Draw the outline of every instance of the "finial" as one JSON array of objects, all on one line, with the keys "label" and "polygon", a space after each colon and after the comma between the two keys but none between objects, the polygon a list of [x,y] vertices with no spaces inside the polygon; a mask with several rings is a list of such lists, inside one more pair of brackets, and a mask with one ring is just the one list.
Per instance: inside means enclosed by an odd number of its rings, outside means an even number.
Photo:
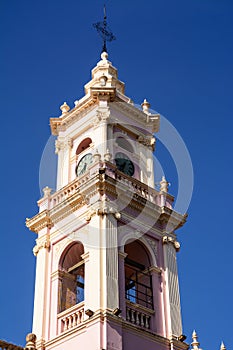
[{"label": "finial", "polygon": [[226,350],[226,348],[223,342],[223,340],[221,343],[220,350]]},{"label": "finial", "polygon": [[93,155],[94,162],[99,162],[101,159],[101,155],[98,151],[98,149],[96,149],[95,153]]},{"label": "finial", "polygon": [[141,104],[143,111],[143,112],[148,113],[149,113],[150,104],[145,98],[142,104]]},{"label": "finial", "polygon": [[102,22],[98,22],[93,24],[94,27],[100,35],[103,40],[102,54],[103,52],[107,53],[107,49],[106,44],[107,41],[112,42],[110,41],[116,40],[116,38],[113,34],[110,29],[107,25],[107,18],[106,11],[106,7],[104,4],[104,19]]},{"label": "finial", "polygon": [[47,186],[44,188],[43,189],[44,197],[48,197],[51,193],[52,189]]},{"label": "finial", "polygon": [[192,347],[192,349],[198,350],[202,350],[199,348],[200,343],[198,341],[198,337],[196,331],[194,330],[192,334],[192,336],[193,342],[191,343]]},{"label": "finial", "polygon": [[26,340],[26,345],[25,350],[36,350],[36,340],[37,338],[35,334],[31,333],[29,333],[28,335],[27,333]]},{"label": "finial", "polygon": [[106,152],[106,154],[104,154],[104,160],[109,161],[111,160],[112,156],[112,155],[109,151],[109,149],[107,149]]},{"label": "finial", "polygon": [[101,53],[101,59],[105,61],[107,61],[108,57],[108,53],[104,51]]},{"label": "finial", "polygon": [[60,107],[60,109],[62,112],[62,114],[66,114],[70,109],[70,108],[65,101]]},{"label": "finial", "polygon": [[166,192],[167,194],[168,190],[168,186],[169,184],[166,179],[165,176],[162,176],[162,180],[160,182],[160,191],[162,192]]}]

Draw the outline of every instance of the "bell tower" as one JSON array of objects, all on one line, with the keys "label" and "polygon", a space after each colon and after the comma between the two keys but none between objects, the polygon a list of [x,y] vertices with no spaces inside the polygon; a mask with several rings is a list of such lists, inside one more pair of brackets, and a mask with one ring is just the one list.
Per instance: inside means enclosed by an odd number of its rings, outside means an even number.
[{"label": "bell tower", "polygon": [[60,117],[50,119],[51,133],[56,136],[55,151],[57,155],[57,186],[54,194],[48,186],[44,190],[44,196],[38,201],[39,213],[26,221],[27,227],[38,235],[33,252],[37,258],[34,307],[33,332],[37,338],[37,349],[74,350],[80,347],[90,350],[169,349],[188,349],[188,345],[183,341],[176,256],[179,246],[175,231],[185,223],[186,216],[173,211],[174,197],[168,193],[168,184],[165,178],[161,179],[159,192],[154,187],[154,168],[155,134],[159,129],[160,115],[150,113],[150,104],[145,99],[140,108],[124,93],[124,83],[119,80],[117,70],[108,59],[108,53],[102,52],[100,60],[92,71],[92,79],[84,87],[85,95],[71,108],[65,103],[60,107],[61,113]]}]

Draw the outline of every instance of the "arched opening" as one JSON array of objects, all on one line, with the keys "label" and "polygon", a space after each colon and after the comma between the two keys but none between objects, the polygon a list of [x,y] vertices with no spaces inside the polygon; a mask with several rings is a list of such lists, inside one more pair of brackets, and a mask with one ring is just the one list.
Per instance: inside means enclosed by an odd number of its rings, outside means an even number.
[{"label": "arched opening", "polygon": [[89,147],[90,147],[90,145],[92,142],[91,138],[85,138],[79,145],[77,148],[76,153],[77,156],[82,152]]},{"label": "arched opening", "polygon": [[141,305],[147,308],[153,309],[153,300],[152,281],[152,277],[149,270],[151,264],[148,252],[144,246],[138,239],[125,245],[125,253],[127,253],[127,256],[125,260],[125,299],[132,303]]},{"label": "arched opening", "polygon": [[77,242],[68,247],[68,248],[65,252],[61,258],[59,269],[60,269],[61,279],[59,289],[60,287],[60,302],[59,313],[83,301],[84,299],[85,275],[85,268],[84,261],[82,258],[82,254],[84,254],[84,248],[82,244]]}]

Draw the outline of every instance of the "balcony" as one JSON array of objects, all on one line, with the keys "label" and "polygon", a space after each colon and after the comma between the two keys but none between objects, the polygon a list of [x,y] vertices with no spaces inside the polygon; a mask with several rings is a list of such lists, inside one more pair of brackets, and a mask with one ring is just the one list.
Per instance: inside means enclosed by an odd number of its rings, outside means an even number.
[{"label": "balcony", "polygon": [[58,314],[57,318],[58,322],[58,334],[60,334],[75,328],[82,324],[84,320],[84,302],[77,304],[70,308]]},{"label": "balcony", "polygon": [[149,201],[159,206],[166,206],[171,209],[174,198],[170,194],[166,193],[166,194],[159,192],[153,188],[150,187],[138,180],[123,173],[118,170],[115,165],[109,162],[105,161],[106,162],[95,163],[89,167],[87,171],[82,175],[78,177],[67,185],[49,196],[49,202],[45,197],[41,198],[38,202],[41,211],[45,209],[51,209],[58,205],[66,199],[70,198],[72,195],[76,194],[80,187],[84,185],[91,179],[99,174],[99,169],[104,172],[107,176],[116,180],[119,184],[127,186],[136,196],[140,196],[144,201],[150,200]]}]

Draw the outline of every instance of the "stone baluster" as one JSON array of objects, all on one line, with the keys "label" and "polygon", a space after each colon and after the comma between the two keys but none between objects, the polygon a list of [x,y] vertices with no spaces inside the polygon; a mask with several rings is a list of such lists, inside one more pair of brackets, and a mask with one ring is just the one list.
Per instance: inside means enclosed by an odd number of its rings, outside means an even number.
[{"label": "stone baluster", "polygon": [[130,311],[128,307],[127,306],[126,313],[126,320],[129,321],[130,321]]},{"label": "stone baluster", "polygon": [[145,328],[149,329],[150,328],[150,324],[149,323],[150,317],[147,315],[145,315]]},{"label": "stone baluster", "polygon": [[136,324],[139,325],[140,325],[140,321],[139,316],[140,318],[140,314],[137,310],[136,313]]}]

